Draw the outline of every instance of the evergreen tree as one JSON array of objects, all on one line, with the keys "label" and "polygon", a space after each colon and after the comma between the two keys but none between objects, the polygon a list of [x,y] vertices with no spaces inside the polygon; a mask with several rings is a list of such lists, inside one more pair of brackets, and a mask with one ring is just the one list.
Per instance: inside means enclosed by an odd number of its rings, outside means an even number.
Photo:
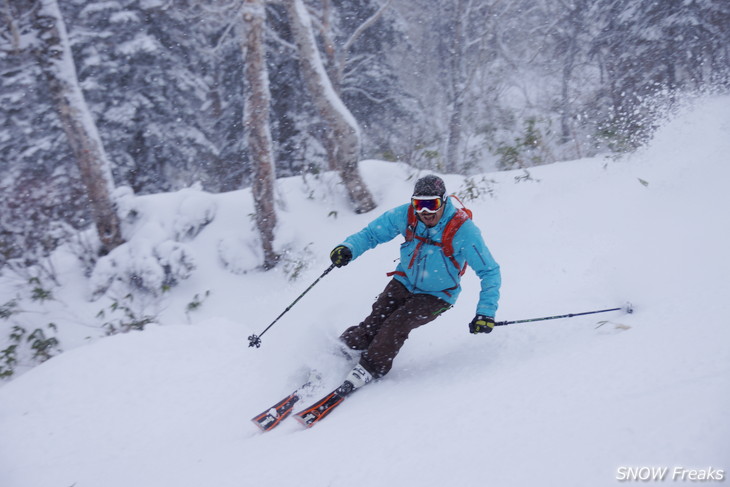
[{"label": "evergreen tree", "polygon": [[35,263],[54,248],[66,231],[58,222],[64,222],[78,228],[86,226],[90,220],[90,215],[82,202],[84,192],[77,168],[57,114],[51,107],[53,102],[41,70],[28,41],[34,37],[27,9],[16,3],[0,2],[0,16],[3,26],[0,31],[0,142],[0,205],[3,209],[0,213],[0,268],[10,260],[24,259],[27,264]]},{"label": "evergreen tree", "polygon": [[208,184],[207,168],[214,166],[218,151],[205,132],[201,117],[209,93],[210,67],[204,51],[205,43],[195,23],[197,13],[184,2],[174,5],[168,2],[128,0],[116,2],[96,1],[74,2],[71,8],[76,28],[76,47],[80,61],[79,75],[85,85],[92,108],[115,166],[119,183],[130,185],[138,193],[158,192],[181,188],[198,181]]}]

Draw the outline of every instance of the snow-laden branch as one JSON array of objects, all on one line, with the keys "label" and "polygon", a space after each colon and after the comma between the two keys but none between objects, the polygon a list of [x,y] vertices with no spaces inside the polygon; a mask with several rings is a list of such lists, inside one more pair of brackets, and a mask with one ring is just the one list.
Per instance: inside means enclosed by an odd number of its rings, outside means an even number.
[{"label": "snow-laden branch", "polygon": [[218,51],[223,44],[224,39],[225,39],[235,25],[240,22],[240,18],[242,17],[244,9],[246,8],[246,3],[242,0],[236,11],[232,16],[232,21],[228,23],[213,49],[214,53]]},{"label": "snow-laden branch", "polygon": [[343,46],[342,51],[344,53],[348,52],[351,47],[354,43],[362,34],[366,30],[371,26],[382,16],[384,12],[389,6],[392,0],[386,0],[386,2],[369,18],[360,25],[353,33]]},{"label": "snow-laden branch", "polygon": [[374,96],[370,93],[365,90],[358,87],[352,86],[347,86],[343,87],[343,93],[358,94],[362,95],[369,100],[377,104],[383,104],[390,101],[395,101],[395,98],[392,96],[388,96],[380,98]]}]

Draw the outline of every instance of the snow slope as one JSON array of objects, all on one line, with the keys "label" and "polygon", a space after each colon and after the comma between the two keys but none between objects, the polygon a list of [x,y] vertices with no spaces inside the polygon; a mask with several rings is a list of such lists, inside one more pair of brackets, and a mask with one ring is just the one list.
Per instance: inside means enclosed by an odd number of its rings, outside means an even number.
[{"label": "snow slope", "polygon": [[[128,229],[135,236],[116,260],[125,265],[189,229],[184,219],[213,219],[197,236],[181,240],[197,268],[155,306],[160,324],[103,339],[92,338],[90,313],[102,305],[88,299],[92,288],[70,256],[57,255],[62,287],[56,291],[65,311],[56,316],[67,351],[0,387],[0,485],[4,487],[316,486],[601,486],[618,484],[619,467],[658,467],[677,468],[722,470],[725,479],[730,472],[730,258],[730,221],[726,186],[730,176],[730,96],[700,100],[665,124],[647,148],[622,160],[589,159],[512,172],[486,174],[478,185],[493,194],[468,202],[504,275],[498,320],[513,320],[635,304],[632,316],[618,312],[497,328],[491,335],[471,336],[466,328],[474,313],[479,282],[468,272],[459,304],[439,320],[414,332],[385,379],[358,392],[322,423],[307,431],[291,420],[265,435],[248,421],[303,380],[311,366],[326,371],[327,388],[338,384],[349,366],[328,352],[332,339],[363,317],[394,266],[398,239],[329,274],[264,336],[261,349],[247,348],[249,334],[260,332],[327,267],[329,249],[375,216],[351,214],[334,177],[279,179],[279,249],[289,248],[288,265],[310,260],[300,279],[291,282],[283,271],[256,272],[257,250],[248,215],[252,210],[249,191],[212,195],[193,190],[128,200],[144,216]],[[361,169],[383,210],[407,200],[416,174],[405,166],[369,160]],[[192,295],[211,292],[196,312],[184,310]],[[446,175],[449,190],[464,188],[464,178]]]}]

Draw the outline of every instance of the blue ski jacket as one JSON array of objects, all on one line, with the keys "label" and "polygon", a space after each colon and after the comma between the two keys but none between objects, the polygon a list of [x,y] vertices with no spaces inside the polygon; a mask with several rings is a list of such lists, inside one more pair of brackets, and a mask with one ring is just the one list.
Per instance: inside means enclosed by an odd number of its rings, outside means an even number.
[{"label": "blue ski jacket", "polygon": [[[476,313],[494,318],[497,309],[501,282],[500,269],[484,242],[480,230],[471,219],[467,219],[459,228],[453,238],[454,257],[458,263],[459,268],[447,257],[439,246],[426,243],[417,248],[422,241],[417,238],[404,242],[400,248],[400,260],[393,277],[403,284],[410,292],[431,294],[453,305],[461,291],[460,272],[466,262],[481,280],[481,291]],[[388,211],[378,217],[360,231],[350,236],[342,243],[352,251],[354,260],[366,251],[391,240],[398,235],[407,235],[409,204],[404,204]],[[442,243],[443,234],[448,222],[459,209],[447,197],[443,215],[436,226],[429,228],[418,219],[415,231],[415,236]]]}]

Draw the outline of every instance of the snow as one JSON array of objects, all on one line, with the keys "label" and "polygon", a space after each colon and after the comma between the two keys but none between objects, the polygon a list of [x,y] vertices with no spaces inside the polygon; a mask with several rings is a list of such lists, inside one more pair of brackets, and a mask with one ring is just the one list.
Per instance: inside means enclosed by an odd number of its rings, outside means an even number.
[{"label": "snow", "polygon": [[[730,96],[698,100],[665,123],[647,148],[620,160],[594,158],[483,176],[493,195],[467,202],[504,274],[498,320],[513,320],[635,304],[633,315],[618,312],[500,327],[488,335],[471,336],[466,328],[474,313],[480,283],[467,271],[459,304],[438,320],[413,333],[386,378],[357,392],[326,420],[307,431],[291,419],[264,435],[249,421],[303,381],[312,366],[324,372],[328,388],[340,382],[349,366],[327,351],[340,332],[363,318],[393,269],[399,239],[372,250],[348,266],[329,273],[263,336],[261,349],[248,348],[248,335],[259,333],[328,267],[328,250],[383,211],[408,199],[417,172],[401,164],[364,161],[360,170],[380,205],[377,211],[357,216],[347,209],[347,197],[334,174],[277,180],[277,249],[286,255],[281,267],[268,273],[255,269],[262,258],[251,218],[253,207],[249,190],[213,195],[191,188],[176,193],[139,197],[121,193],[129,243],[102,262],[113,280],[133,268],[157,287],[164,278],[164,263],[178,262],[177,285],[147,305],[158,320],[143,331],[105,337],[93,316],[112,299],[108,293],[90,302],[93,280],[85,278],[69,250],[55,255],[59,286],[41,317],[23,314],[23,319],[57,322],[64,352],[0,387],[0,483],[3,487],[90,486],[397,486],[615,486],[621,467],[714,468],[730,474],[730,326],[730,274],[727,182],[730,178]],[[449,190],[463,190],[464,177],[444,175]],[[208,291],[208,295],[194,311],[187,304]],[[18,285],[5,275],[2,290]]]}]

